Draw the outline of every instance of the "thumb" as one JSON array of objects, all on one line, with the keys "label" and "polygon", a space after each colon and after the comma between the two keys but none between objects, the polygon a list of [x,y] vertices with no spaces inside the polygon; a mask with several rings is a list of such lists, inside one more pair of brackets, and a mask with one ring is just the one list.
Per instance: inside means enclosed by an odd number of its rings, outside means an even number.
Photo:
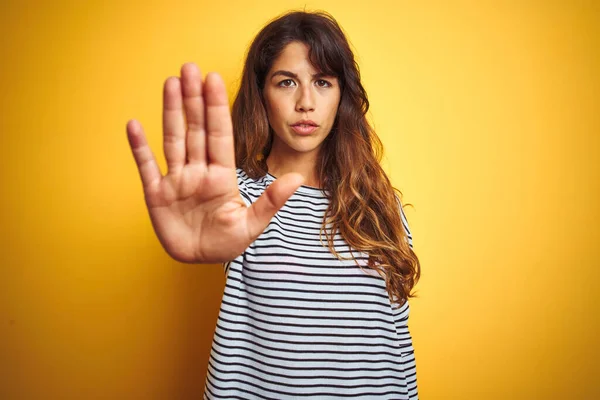
[{"label": "thumb", "polygon": [[248,230],[250,235],[253,240],[259,236],[265,229],[273,217],[277,212],[294,193],[304,181],[303,176],[298,173],[288,173],[277,179],[267,188],[254,204],[251,205],[248,210]]}]

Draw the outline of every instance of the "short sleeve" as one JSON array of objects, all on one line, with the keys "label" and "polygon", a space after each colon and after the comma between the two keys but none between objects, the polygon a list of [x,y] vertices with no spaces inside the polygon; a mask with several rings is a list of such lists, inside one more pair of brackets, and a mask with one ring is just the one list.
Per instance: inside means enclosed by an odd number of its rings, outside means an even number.
[{"label": "short sleeve", "polygon": [[411,248],[413,248],[412,237],[407,219],[402,207],[400,207],[401,214],[401,218],[404,230],[406,234],[408,243]]},{"label": "short sleeve", "polygon": [[410,247],[413,248],[412,236],[408,222],[407,218],[403,210],[402,204],[400,199],[398,195],[396,193],[396,198],[398,205],[398,206],[400,213],[402,225],[407,238],[407,241]]},{"label": "short sleeve", "polygon": [[241,168],[236,168],[237,181],[240,194],[243,200],[247,207],[248,207],[252,204],[252,200],[249,194],[246,182],[249,178]]}]

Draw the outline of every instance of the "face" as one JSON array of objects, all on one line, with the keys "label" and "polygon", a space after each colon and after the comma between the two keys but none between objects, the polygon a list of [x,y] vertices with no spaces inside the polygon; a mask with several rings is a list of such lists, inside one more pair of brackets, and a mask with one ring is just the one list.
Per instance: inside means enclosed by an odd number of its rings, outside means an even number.
[{"label": "face", "polygon": [[[292,42],[286,46],[280,55],[274,62],[265,80],[263,95],[265,99],[269,123],[274,132],[272,153],[300,153],[316,155],[323,141],[329,134],[334,123],[340,99],[340,89],[337,78],[323,74],[312,66],[308,57],[308,46],[300,42]],[[318,126],[313,128],[294,127],[300,120],[311,120]]]}]

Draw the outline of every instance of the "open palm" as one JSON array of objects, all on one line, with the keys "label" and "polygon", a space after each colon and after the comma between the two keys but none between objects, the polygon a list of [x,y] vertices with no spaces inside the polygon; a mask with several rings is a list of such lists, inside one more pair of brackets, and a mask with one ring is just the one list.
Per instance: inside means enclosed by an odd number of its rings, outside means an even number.
[{"label": "open palm", "polygon": [[232,121],[224,83],[217,73],[208,73],[204,83],[196,64],[188,63],[181,67],[181,78],[171,77],[164,82],[163,132],[163,146],[168,168],[167,174],[162,176],[153,153],[147,143],[142,126],[134,119],[127,123],[127,136],[142,181],[145,198],[151,221],[158,238],[168,254],[178,261],[192,263],[212,263],[232,260],[244,251],[264,230],[273,216],[302,183],[302,176],[298,174],[287,174],[276,180],[255,203],[247,208],[239,193],[236,178]]}]

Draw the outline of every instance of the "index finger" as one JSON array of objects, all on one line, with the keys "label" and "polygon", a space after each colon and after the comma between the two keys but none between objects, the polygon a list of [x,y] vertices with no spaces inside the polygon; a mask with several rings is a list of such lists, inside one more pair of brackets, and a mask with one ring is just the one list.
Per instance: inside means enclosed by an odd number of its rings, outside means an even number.
[{"label": "index finger", "polygon": [[223,80],[218,73],[211,72],[207,74],[203,88],[205,97],[206,107],[206,127],[208,164],[214,163],[226,167],[235,168],[234,144],[232,123],[227,94]]}]

